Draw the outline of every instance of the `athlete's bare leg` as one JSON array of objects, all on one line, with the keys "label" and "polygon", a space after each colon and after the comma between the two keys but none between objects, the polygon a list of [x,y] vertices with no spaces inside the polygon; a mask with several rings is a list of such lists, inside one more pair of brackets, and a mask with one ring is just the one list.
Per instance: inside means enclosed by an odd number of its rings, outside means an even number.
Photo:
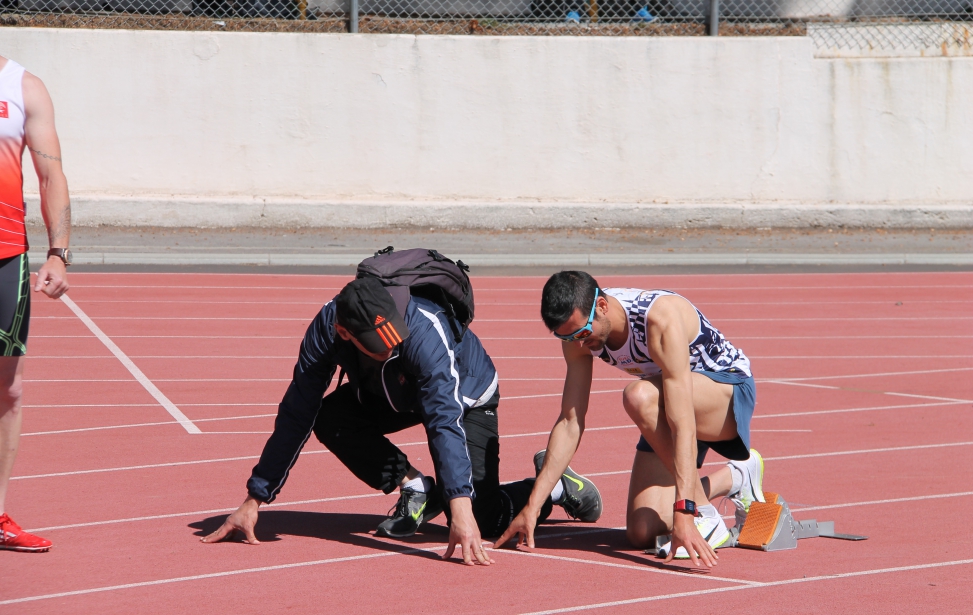
[{"label": "athlete's bare leg", "polygon": [[5,512],[5,498],[18,446],[22,420],[21,400],[22,390],[22,377],[24,366],[24,357],[0,357],[0,516]]},{"label": "athlete's bare leg", "polygon": [[[626,410],[656,453],[637,451],[630,481],[627,516],[627,536],[636,547],[644,548],[652,544],[656,536],[670,533],[672,525],[672,508],[675,498],[674,477],[674,451],[671,430],[665,416],[661,378],[632,382],[623,392],[623,403]],[[716,382],[702,375],[693,373],[693,401],[696,418],[696,439],[707,441],[731,440],[737,436],[737,428],[731,409],[733,385]],[[708,504],[710,499],[727,495],[732,487],[732,478],[729,468],[725,467],[699,480],[693,500],[700,506]]]}]

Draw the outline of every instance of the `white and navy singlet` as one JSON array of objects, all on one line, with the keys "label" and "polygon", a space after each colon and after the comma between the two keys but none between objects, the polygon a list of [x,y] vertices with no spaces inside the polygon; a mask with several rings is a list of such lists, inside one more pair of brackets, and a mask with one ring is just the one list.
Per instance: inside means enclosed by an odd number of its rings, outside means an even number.
[{"label": "white and navy singlet", "polygon": [[[617,350],[610,350],[607,345],[600,351],[592,351],[594,356],[628,373],[644,379],[661,375],[661,370],[653,361],[647,348],[646,315],[658,297],[678,294],[664,290],[646,290],[626,288],[606,288],[601,292],[618,300],[628,316],[629,334],[625,343]],[[725,382],[743,381],[751,377],[750,361],[742,351],[731,344],[706,318],[694,305],[699,320],[698,333],[689,346],[691,370],[696,372],[719,373],[723,377],[718,379]]]}]

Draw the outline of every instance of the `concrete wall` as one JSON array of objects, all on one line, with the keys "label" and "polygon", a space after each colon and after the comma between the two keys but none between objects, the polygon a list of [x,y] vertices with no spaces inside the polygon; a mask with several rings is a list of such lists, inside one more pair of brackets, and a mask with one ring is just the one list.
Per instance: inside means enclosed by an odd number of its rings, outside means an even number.
[{"label": "concrete wall", "polygon": [[[735,220],[746,210],[770,212],[772,226],[775,212],[853,209],[868,218],[870,211],[931,212],[930,224],[944,217],[973,226],[973,58],[815,59],[809,38],[735,38],[441,37],[30,29],[0,28],[0,55],[12,57],[45,80],[55,101],[66,169],[80,223],[385,225],[460,220],[460,225],[543,226],[544,211],[559,216],[559,203],[569,202],[585,225],[600,211],[610,227],[644,218],[645,211],[668,211],[691,218],[701,202]],[[497,208],[490,220],[481,220],[474,202],[489,202]],[[528,221],[509,224],[500,218],[519,215]],[[706,214],[698,224],[725,223]],[[612,221],[612,210],[635,212]]]}]

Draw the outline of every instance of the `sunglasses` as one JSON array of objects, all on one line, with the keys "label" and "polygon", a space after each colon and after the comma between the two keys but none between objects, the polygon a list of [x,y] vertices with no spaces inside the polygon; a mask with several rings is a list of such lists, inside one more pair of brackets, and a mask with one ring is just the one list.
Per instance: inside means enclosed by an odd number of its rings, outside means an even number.
[{"label": "sunglasses", "polygon": [[568,335],[562,335],[555,332],[552,332],[554,336],[561,340],[570,342],[583,340],[588,337],[593,333],[592,328],[598,296],[600,291],[596,288],[594,300],[587,322],[583,327]]}]

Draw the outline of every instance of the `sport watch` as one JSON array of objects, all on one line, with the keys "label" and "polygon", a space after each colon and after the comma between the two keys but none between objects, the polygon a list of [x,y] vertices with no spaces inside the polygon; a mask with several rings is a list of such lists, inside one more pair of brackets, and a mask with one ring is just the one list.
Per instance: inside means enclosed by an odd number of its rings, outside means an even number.
[{"label": "sport watch", "polygon": [[73,261],[73,255],[70,249],[66,248],[50,248],[47,254],[48,258],[52,256],[56,256],[60,258],[66,266],[70,266]]},{"label": "sport watch", "polygon": [[687,513],[697,517],[701,516],[701,514],[698,510],[695,501],[684,499],[674,502],[673,509],[674,513],[677,512]]}]

